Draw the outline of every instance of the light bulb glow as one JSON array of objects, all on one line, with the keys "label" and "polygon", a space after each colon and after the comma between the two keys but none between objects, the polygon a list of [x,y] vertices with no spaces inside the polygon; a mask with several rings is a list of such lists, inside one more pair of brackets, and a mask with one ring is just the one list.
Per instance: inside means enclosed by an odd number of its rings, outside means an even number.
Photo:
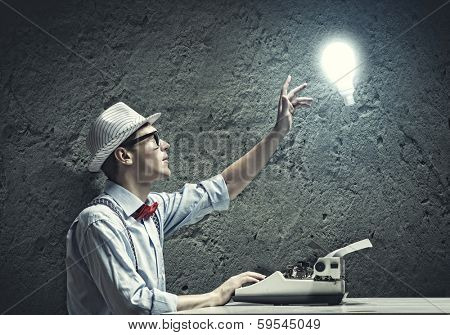
[{"label": "light bulb glow", "polygon": [[326,46],[322,54],[321,63],[322,67],[330,81],[337,86],[339,92],[343,97],[346,105],[353,105],[354,103],[353,95],[354,89],[354,80],[356,64],[356,58],[353,49],[346,43],[339,41],[335,41]]}]

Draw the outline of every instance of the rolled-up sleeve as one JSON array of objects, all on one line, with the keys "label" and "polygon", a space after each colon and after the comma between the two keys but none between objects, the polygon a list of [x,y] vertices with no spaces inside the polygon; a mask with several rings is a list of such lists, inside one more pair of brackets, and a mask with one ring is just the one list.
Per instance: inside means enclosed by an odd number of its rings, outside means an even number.
[{"label": "rolled-up sleeve", "polygon": [[180,191],[172,193],[150,193],[150,197],[158,202],[158,208],[164,228],[165,235],[171,234],[174,231],[184,225],[197,222],[205,216],[215,210],[226,210],[229,206],[230,200],[227,186],[221,174],[196,184],[187,183]]},{"label": "rolled-up sleeve", "polygon": [[143,279],[136,271],[131,249],[124,227],[110,220],[98,220],[88,225],[81,238],[79,246],[81,255],[85,261],[92,277],[96,285],[100,291],[106,303],[113,314],[158,314],[176,311],[178,297],[173,294],[161,291],[156,288],[147,287]]}]

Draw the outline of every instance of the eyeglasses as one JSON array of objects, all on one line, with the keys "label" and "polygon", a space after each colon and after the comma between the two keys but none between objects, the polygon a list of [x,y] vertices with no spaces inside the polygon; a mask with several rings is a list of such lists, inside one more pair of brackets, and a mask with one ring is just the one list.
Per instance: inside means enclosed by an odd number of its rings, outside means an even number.
[{"label": "eyeglasses", "polygon": [[156,131],[144,135],[134,139],[132,139],[123,143],[123,146],[129,147],[148,138],[153,136],[158,147],[159,145],[160,147],[160,139],[158,131]]}]

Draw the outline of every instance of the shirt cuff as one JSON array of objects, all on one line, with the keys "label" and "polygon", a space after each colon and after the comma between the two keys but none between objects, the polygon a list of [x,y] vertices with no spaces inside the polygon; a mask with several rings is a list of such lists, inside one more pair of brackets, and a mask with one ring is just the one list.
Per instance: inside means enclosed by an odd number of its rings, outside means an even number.
[{"label": "shirt cuff", "polygon": [[152,314],[159,314],[171,312],[176,312],[177,310],[178,296],[174,294],[162,291],[155,288],[153,290],[154,298],[153,296]]},{"label": "shirt cuff", "polygon": [[213,210],[225,210],[229,208],[230,200],[228,190],[226,183],[221,174],[219,174],[211,178],[200,183],[205,189],[208,194],[212,204]]}]

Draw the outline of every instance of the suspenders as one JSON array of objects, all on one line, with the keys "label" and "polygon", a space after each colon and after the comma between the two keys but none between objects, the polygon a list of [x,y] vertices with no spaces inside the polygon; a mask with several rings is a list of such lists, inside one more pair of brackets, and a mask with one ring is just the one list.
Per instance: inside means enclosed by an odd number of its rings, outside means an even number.
[{"label": "suspenders", "polygon": [[[129,229],[118,208],[113,202],[108,199],[104,198],[97,198],[90,202],[87,206],[88,207],[99,204],[104,205],[108,207],[118,216],[127,232],[128,237],[133,253],[135,260],[135,265],[137,273],[138,271],[138,263],[135,248],[131,234]],[[160,225],[159,220],[155,212],[152,217],[153,220],[157,229],[159,238],[161,238],[160,235],[161,235],[160,230]]]}]

